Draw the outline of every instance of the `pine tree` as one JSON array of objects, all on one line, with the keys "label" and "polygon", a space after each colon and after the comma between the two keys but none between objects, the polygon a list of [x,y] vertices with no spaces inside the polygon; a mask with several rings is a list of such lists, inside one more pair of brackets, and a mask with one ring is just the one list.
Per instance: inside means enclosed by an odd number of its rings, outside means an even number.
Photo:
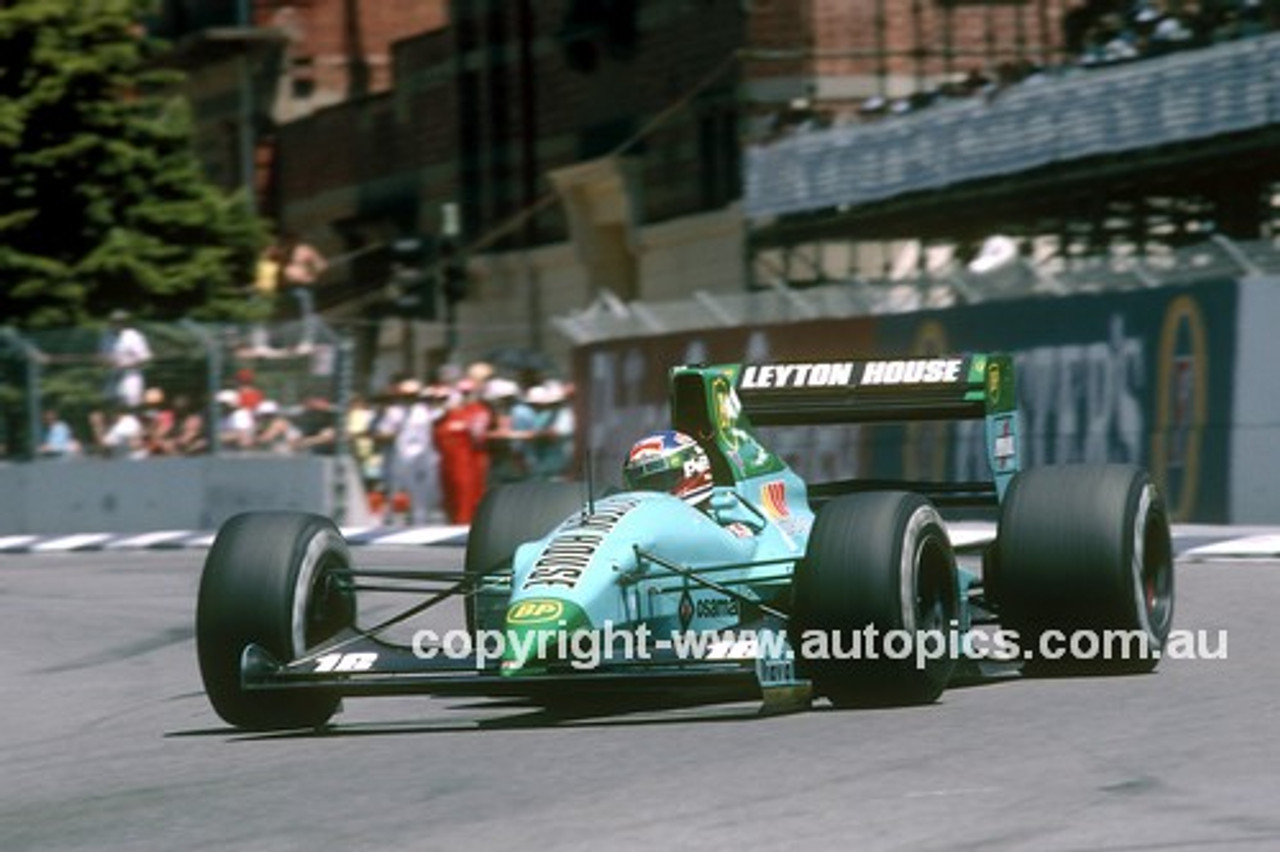
[{"label": "pine tree", "polygon": [[142,0],[8,0],[0,3],[0,283],[5,295],[4,321],[30,328],[73,325],[100,319],[119,306],[151,319],[235,319],[245,310],[243,294],[267,231],[242,194],[227,194],[205,178],[193,148],[193,125],[186,101],[175,92],[181,76],[156,62],[164,47],[147,37],[139,22],[148,4]]}]

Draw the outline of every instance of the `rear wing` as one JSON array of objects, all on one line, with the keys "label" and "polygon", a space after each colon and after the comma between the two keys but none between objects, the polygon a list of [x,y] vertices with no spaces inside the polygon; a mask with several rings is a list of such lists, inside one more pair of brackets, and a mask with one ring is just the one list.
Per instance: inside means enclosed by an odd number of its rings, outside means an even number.
[{"label": "rear wing", "polygon": [[747,416],[755,426],[926,420],[977,419],[1015,408],[1012,361],[1007,355],[972,354],[915,358],[797,363],[742,364],[736,367],[735,389]]},{"label": "rear wing", "polygon": [[[983,483],[966,483],[960,490],[981,498],[1001,499],[1011,477],[1018,471],[1017,408],[1012,357],[1006,354],[970,353],[905,358],[803,362],[780,362],[678,367],[672,373],[672,424],[695,435],[712,448],[713,466],[719,474],[730,474],[736,482],[760,473],[773,466],[765,457],[768,449],[755,442],[752,427],[823,424],[956,420],[985,420],[984,437],[993,480]],[[831,483],[842,490],[873,486],[869,483]],[[745,439],[755,445],[750,453],[742,452]],[[954,484],[938,484],[939,490],[955,491]],[[744,457],[754,456],[761,460],[756,464],[743,462]]]}]

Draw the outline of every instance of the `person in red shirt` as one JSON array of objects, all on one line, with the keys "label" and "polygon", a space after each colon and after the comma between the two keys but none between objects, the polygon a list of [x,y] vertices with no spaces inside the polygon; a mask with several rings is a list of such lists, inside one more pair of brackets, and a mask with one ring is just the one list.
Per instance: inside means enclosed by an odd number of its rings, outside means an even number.
[{"label": "person in red shirt", "polygon": [[486,487],[488,471],[488,455],[487,438],[492,418],[491,409],[479,398],[475,381],[464,379],[458,382],[442,416],[436,420],[433,432],[435,443],[440,455],[441,477],[446,514],[453,525],[470,523]]},{"label": "person in red shirt", "polygon": [[256,411],[265,400],[265,394],[254,384],[255,376],[254,371],[246,367],[239,369],[235,375],[236,390],[240,407],[250,411]]}]

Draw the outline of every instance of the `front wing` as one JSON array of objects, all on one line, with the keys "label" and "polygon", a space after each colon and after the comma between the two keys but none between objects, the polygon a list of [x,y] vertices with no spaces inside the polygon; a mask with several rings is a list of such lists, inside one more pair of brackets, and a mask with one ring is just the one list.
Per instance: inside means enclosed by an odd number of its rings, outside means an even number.
[{"label": "front wing", "polygon": [[423,658],[410,649],[367,636],[341,643],[341,651],[309,655],[293,662],[280,662],[259,645],[247,645],[241,657],[242,688],[250,691],[296,689],[320,690],[345,696],[424,695],[463,697],[521,698],[530,702],[561,705],[578,702],[655,703],[673,705],[760,700],[762,712],[780,712],[807,708],[813,696],[810,681],[796,677],[793,660],[729,654],[717,659],[688,660],[655,651],[650,659],[607,662],[593,668],[549,667],[545,672],[502,675],[496,668],[479,665],[475,656]]}]

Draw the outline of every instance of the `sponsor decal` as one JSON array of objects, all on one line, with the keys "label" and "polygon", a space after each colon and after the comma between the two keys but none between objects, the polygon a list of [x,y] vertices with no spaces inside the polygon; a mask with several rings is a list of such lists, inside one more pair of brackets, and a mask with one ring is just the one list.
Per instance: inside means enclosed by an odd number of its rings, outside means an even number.
[{"label": "sponsor decal", "polygon": [[621,498],[597,504],[598,512],[577,516],[563,524],[536,560],[522,587],[526,589],[537,586],[575,587],[603,540],[629,512],[643,501],[635,499]]},{"label": "sponsor decal", "polygon": [[688,628],[694,616],[695,609],[689,589],[686,587],[683,591],[677,610],[678,617],[683,631]]},{"label": "sponsor decal", "polygon": [[696,603],[695,614],[697,618],[710,618],[715,619],[733,617],[738,617],[740,613],[740,603],[737,599],[717,596],[699,599]]},{"label": "sponsor decal", "polygon": [[744,366],[738,386],[746,390],[758,390],[851,387],[856,385],[877,386],[956,383],[962,380],[963,358],[917,358],[913,359],[879,360],[862,363],[860,376],[855,376],[858,363],[849,361],[836,362],[800,363]]},{"label": "sponsor decal", "polygon": [[727,531],[740,538],[746,539],[753,537],[753,533],[750,527],[743,523],[739,522],[732,522],[725,527]]},{"label": "sponsor decal", "polygon": [[507,623],[517,625],[542,624],[558,622],[564,613],[564,602],[554,599],[529,599],[512,604],[508,609],[506,617]]},{"label": "sponsor decal", "polygon": [[738,421],[742,408],[741,403],[728,380],[723,377],[717,377],[712,381],[713,412],[716,419],[717,432],[730,451],[736,451],[743,442],[752,440],[740,427]]},{"label": "sponsor decal", "polygon": [[1166,311],[1159,344],[1156,422],[1153,432],[1151,457],[1153,477],[1165,495],[1172,520],[1183,521],[1190,519],[1195,509],[1198,486],[1200,450],[1207,411],[1208,342],[1204,318],[1197,303],[1189,295],[1182,295],[1172,301]]},{"label": "sponsor decal", "polygon": [[855,362],[840,362],[800,363],[767,365],[748,365],[743,368],[740,385],[744,389],[823,388],[848,386],[853,383]]},{"label": "sponsor decal", "polygon": [[928,358],[884,361],[869,361],[863,367],[860,384],[866,386],[954,383],[961,381],[963,358]]},{"label": "sponsor decal", "polygon": [[999,363],[993,362],[988,365],[986,377],[987,393],[991,404],[994,408],[999,405],[1001,388],[1001,372]]},{"label": "sponsor decal", "polygon": [[369,671],[378,660],[378,654],[374,652],[356,652],[354,653],[333,653],[324,655],[316,659],[313,671],[317,673]]},{"label": "sponsor decal", "polygon": [[776,520],[789,517],[790,511],[787,503],[785,482],[781,480],[774,480],[764,484],[761,489],[761,500],[764,512]]},{"label": "sponsor decal", "polygon": [[1010,469],[1017,456],[1016,436],[1013,432],[1013,415],[1005,415],[994,419],[995,435],[992,445],[992,453],[997,471],[1005,471]]}]

